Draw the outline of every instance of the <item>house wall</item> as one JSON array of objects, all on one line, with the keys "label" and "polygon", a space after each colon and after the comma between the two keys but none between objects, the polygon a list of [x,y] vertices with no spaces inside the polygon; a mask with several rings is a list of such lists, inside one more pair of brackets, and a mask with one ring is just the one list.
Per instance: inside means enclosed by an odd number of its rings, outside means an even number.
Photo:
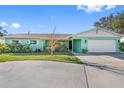
[{"label": "house wall", "polygon": [[[35,51],[37,49],[41,49],[43,52],[46,48],[47,50],[48,45],[48,41],[50,40],[46,39],[34,38],[15,38],[17,39],[11,38],[5,38],[5,43],[10,44],[12,44],[12,41],[15,40],[19,40],[19,43],[25,45],[26,44],[30,44],[30,40],[36,40],[37,42],[37,44],[32,44],[30,45],[33,51],[34,50]],[[64,43],[64,46],[65,44],[68,48],[68,40],[59,40],[59,42]]]},{"label": "house wall", "polygon": [[34,50],[39,49],[44,50],[43,47],[45,43],[45,40],[41,39],[38,39],[34,38],[36,39],[32,38],[28,39],[30,38],[15,38],[17,39],[11,38],[5,38],[5,43],[10,44],[12,44],[12,40],[19,40],[19,43],[25,45],[26,44],[30,44],[30,40],[36,40],[37,42],[37,44],[32,44],[30,45],[33,51]]}]

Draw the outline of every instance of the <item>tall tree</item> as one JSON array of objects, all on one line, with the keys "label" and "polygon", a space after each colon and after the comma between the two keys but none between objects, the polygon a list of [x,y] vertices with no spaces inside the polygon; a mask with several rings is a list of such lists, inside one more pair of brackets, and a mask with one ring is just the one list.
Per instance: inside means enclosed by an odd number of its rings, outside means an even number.
[{"label": "tall tree", "polygon": [[3,36],[7,34],[8,33],[7,30],[3,29],[2,25],[1,27],[0,25],[0,36]]},{"label": "tall tree", "polygon": [[117,16],[116,17],[114,21],[113,19],[113,24],[112,25],[114,29],[116,29],[117,32],[120,33],[124,34],[124,12],[120,13],[119,12]]},{"label": "tall tree", "polygon": [[116,31],[118,33],[124,34],[124,12],[120,12],[122,13],[116,13],[115,15],[111,14],[108,16],[100,18],[99,21],[95,22],[94,25],[96,27],[98,27],[113,31]]}]

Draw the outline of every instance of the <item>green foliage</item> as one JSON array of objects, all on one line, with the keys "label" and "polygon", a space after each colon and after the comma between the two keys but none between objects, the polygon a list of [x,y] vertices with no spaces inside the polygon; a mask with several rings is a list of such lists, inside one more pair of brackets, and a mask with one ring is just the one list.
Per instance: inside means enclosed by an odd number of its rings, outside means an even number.
[{"label": "green foliage", "polygon": [[89,51],[86,49],[82,49],[82,53],[87,53]]},{"label": "green foliage", "polygon": [[1,44],[0,42],[0,53],[6,53],[10,52],[10,49],[8,45],[4,44]]},{"label": "green foliage", "polygon": [[18,44],[8,44],[8,45],[10,48],[12,53],[27,53],[32,52],[31,47],[30,49],[30,45],[26,45]]},{"label": "green foliage", "polygon": [[124,42],[120,43],[120,50],[123,51],[124,51]]},{"label": "green foliage", "polygon": [[108,16],[100,18],[99,21],[95,22],[94,25],[96,27],[98,27],[113,31],[117,32],[118,33],[124,34],[124,12],[119,12],[121,13],[116,13],[115,15],[111,14]]},{"label": "green foliage", "polygon": [[[68,52],[68,49],[65,41],[56,41],[54,49],[54,52]],[[46,52],[50,52],[50,45],[52,44],[49,45],[49,41],[47,42],[48,44],[47,43],[44,47],[44,49]]]},{"label": "green foliage", "polygon": [[66,43],[64,41],[60,41],[59,40],[58,47],[56,47],[55,51],[58,52],[68,52],[68,49]]}]

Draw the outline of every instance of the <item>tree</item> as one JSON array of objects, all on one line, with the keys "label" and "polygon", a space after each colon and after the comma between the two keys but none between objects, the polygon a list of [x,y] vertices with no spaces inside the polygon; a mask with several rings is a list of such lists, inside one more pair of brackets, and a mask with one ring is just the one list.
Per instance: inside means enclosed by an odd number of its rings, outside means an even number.
[{"label": "tree", "polygon": [[98,27],[113,31],[116,31],[118,33],[124,34],[124,12],[119,12],[121,13],[115,13],[115,15],[113,14],[111,14],[108,16],[100,18],[99,21],[95,22],[94,25],[96,27]]},{"label": "tree", "polygon": [[124,34],[124,12],[120,13],[118,13],[118,17],[117,15],[114,21],[113,19],[113,24],[112,25],[114,29],[116,29],[117,32],[123,34]]},{"label": "tree", "polygon": [[49,44],[48,44],[50,48],[50,54],[53,55],[56,47],[58,47],[58,40],[55,39],[55,35],[56,27],[54,24],[53,33],[52,32],[51,37],[49,41]]},{"label": "tree", "polygon": [[0,36],[3,36],[7,34],[7,30],[3,29],[2,25],[1,27],[0,25]]}]

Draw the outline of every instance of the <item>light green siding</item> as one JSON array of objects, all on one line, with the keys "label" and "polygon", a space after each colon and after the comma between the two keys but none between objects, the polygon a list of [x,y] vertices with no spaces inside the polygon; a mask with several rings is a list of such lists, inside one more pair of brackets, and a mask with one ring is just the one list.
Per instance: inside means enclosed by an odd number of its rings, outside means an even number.
[{"label": "light green siding", "polygon": [[[34,50],[39,49],[43,51],[48,48],[48,41],[50,40],[46,39],[34,38],[15,38],[17,39],[13,38],[5,38],[5,43],[9,44],[13,44],[12,43],[13,40],[18,40],[20,44],[24,45],[29,44],[31,45],[29,46],[33,49],[32,50],[36,51]],[[62,43],[68,47],[68,40],[57,40],[61,43]],[[32,40],[36,40],[37,42],[37,44],[30,44],[31,39]]]},{"label": "light green siding", "polygon": [[17,39],[9,38],[5,38],[5,43],[10,44],[12,44],[12,41],[15,40],[19,40],[19,43],[24,45],[29,44],[30,44],[30,40],[36,40],[37,42],[37,44],[31,44],[30,47],[33,48],[31,49],[35,51],[36,49],[45,50],[43,48],[45,40],[41,39],[29,38],[15,38]]},{"label": "light green siding", "polygon": [[73,42],[73,51],[79,53],[81,53],[81,39],[74,39]]}]

